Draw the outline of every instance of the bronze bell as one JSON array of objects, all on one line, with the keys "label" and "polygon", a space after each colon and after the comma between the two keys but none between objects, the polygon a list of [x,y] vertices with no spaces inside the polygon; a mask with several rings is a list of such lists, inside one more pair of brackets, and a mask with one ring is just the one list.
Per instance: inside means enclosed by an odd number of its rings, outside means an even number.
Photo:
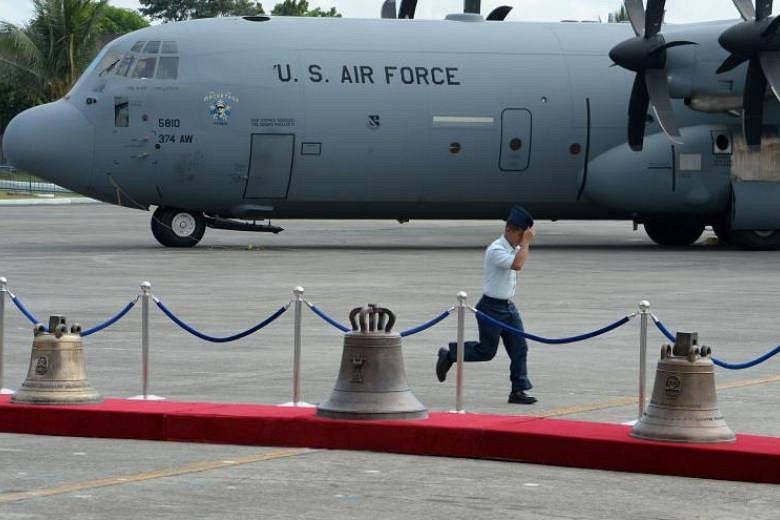
[{"label": "bronze bell", "polygon": [[402,344],[400,334],[390,333],[396,317],[391,311],[370,304],[367,308],[356,308],[351,311],[349,317],[353,330],[345,335],[341,364],[336,386],[328,399],[317,407],[317,415],[331,418],[348,419],[404,419],[427,418],[427,410],[411,392],[406,378],[401,348]]},{"label": "bronze bell", "polygon": [[717,405],[713,363],[711,359],[711,349],[707,346],[697,347],[698,334],[677,332],[674,348],[667,344],[662,347],[660,360],[658,364],[651,402],[641,418],[632,429],[631,435],[638,438],[654,440],[703,443],[732,442],[736,439],[735,433],[728,427]]},{"label": "bronze bell", "polygon": [[81,336],[81,327],[74,323],[69,334],[64,316],[51,316],[49,322],[49,333],[45,332],[43,324],[37,324],[34,329],[34,338],[28,375],[21,387],[11,398],[11,402],[29,404],[69,404],[96,403],[102,401],[100,394],[90,385],[86,378],[86,371]]}]

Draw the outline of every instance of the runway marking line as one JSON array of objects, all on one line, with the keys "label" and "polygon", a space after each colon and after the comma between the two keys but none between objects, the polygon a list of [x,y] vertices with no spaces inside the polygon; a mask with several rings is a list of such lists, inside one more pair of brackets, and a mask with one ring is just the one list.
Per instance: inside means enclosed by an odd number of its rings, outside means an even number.
[{"label": "runway marking line", "polygon": [[[574,414],[620,407],[627,406],[638,403],[638,397],[627,397],[599,403],[594,403],[553,409],[532,415],[538,417],[556,417]],[[780,375],[776,376],[770,376],[748,380],[738,381],[716,385],[716,390],[728,390],[770,383],[775,383],[780,382]]]},{"label": "runway marking line", "polygon": [[177,476],[254,463],[298,456],[319,451],[310,449],[285,449],[242,457],[197,463],[140,473],[61,485],[29,491],[4,493],[0,494],[0,503],[6,503],[77,492],[82,491]]}]

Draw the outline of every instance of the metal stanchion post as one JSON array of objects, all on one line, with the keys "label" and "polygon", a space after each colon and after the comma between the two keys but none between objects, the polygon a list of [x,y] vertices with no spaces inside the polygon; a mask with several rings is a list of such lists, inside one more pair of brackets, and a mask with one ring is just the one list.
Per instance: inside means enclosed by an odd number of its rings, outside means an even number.
[{"label": "metal stanchion post", "polygon": [[151,299],[151,286],[150,282],[146,281],[141,284],[142,316],[142,389],[143,394],[130,398],[137,400],[162,400],[166,398],[150,394],[149,393],[149,303]]},{"label": "metal stanchion post", "polygon": [[300,376],[301,338],[302,302],[302,298],[304,291],[303,287],[298,286],[293,291],[295,297],[294,306],[294,345],[293,388],[293,402],[295,406],[301,401],[300,397],[301,393]]},{"label": "metal stanchion post", "polygon": [[458,304],[457,347],[456,388],[456,413],[464,413],[463,402],[463,389],[464,349],[464,337],[466,301],[467,296],[466,292],[461,291],[457,293]]},{"label": "metal stanchion post", "polygon": [[647,349],[648,321],[650,314],[650,303],[644,300],[639,303],[640,325],[640,344],[639,367],[639,386],[638,409],[638,421],[642,418],[645,410],[646,372],[646,357]]},{"label": "metal stanchion post", "polygon": [[5,309],[5,299],[8,292],[7,287],[7,279],[4,277],[0,277],[0,394],[14,394],[12,390],[4,388],[3,384],[4,370],[4,331]]},{"label": "metal stanchion post", "polygon": [[302,310],[304,289],[298,285],[293,291],[295,297],[293,301],[294,309],[294,348],[293,371],[293,401],[285,403],[281,406],[307,407],[314,406],[301,400],[301,379],[300,375],[301,361],[302,327]]}]

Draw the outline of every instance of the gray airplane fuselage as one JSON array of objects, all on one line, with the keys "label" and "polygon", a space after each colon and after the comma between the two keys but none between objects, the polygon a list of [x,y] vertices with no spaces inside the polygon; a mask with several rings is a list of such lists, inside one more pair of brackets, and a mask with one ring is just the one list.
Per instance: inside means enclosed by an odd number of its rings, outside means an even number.
[{"label": "gray airplane fuselage", "polygon": [[[224,18],[158,25],[125,35],[107,46],[65,99],[29,110],[12,122],[6,136],[6,149],[13,164],[86,195],[128,207],[166,206],[228,218],[500,218],[513,203],[523,204],[539,219],[643,219],[663,215],[715,217],[727,210],[731,201],[732,157],[712,149],[715,133],[724,132],[738,141],[739,119],[727,114],[694,112],[678,100],[673,104],[685,144],[672,146],[651,117],[643,152],[631,152],[626,145],[626,109],[634,74],[610,64],[609,49],[633,35],[629,24],[537,23],[283,18]],[[670,49],[667,70],[675,99],[703,94],[715,99],[741,95],[745,66],[718,77],[714,71],[728,53],[714,45]],[[688,38],[712,41],[735,21],[665,28]],[[142,52],[147,42],[175,43],[166,54],[160,49]],[[123,59],[134,58],[126,75],[117,74]],[[764,117],[767,122],[778,121],[777,109],[771,106]],[[145,73],[139,60],[156,58]]]}]

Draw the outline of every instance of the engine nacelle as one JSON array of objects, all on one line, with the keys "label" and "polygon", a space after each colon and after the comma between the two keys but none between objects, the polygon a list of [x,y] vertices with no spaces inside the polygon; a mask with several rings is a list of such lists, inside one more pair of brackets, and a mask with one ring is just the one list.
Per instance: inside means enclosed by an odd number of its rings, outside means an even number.
[{"label": "engine nacelle", "polygon": [[717,73],[718,68],[729,55],[717,42],[721,33],[733,25],[733,20],[713,23],[678,26],[670,26],[664,30],[667,41],[684,40],[696,42],[701,45],[696,45],[675,47],[667,51],[666,71],[669,80],[671,97],[677,99],[702,98],[706,99],[717,98],[741,98],[744,84],[746,65],[742,65],[730,71],[721,74]]},{"label": "engine nacelle", "polygon": [[639,217],[673,215],[714,215],[722,213],[728,208],[731,194],[730,178],[733,152],[732,130],[725,126],[707,126],[681,128],[684,145],[672,145],[662,132],[646,138],[643,151],[634,153],[625,143],[598,156],[589,163],[583,194],[590,200],[604,206]]}]

